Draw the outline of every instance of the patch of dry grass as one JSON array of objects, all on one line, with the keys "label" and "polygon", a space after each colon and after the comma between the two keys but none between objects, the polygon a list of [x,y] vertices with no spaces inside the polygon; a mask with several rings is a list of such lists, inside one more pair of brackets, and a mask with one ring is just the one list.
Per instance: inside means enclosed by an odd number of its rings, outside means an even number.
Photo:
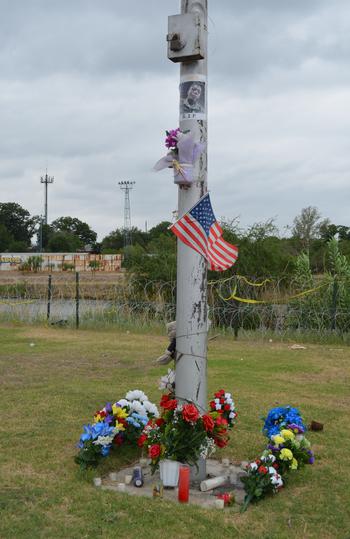
[{"label": "patch of dry grass", "polygon": [[[350,477],[347,459],[350,450],[349,429],[349,399],[350,349],[310,345],[304,350],[291,350],[288,344],[276,343],[236,342],[229,338],[219,338],[209,344],[208,384],[210,392],[222,386],[233,392],[239,411],[239,421],[233,433],[230,444],[221,455],[237,460],[254,458],[264,446],[260,417],[275,405],[289,404],[300,407],[307,421],[316,420],[325,423],[325,431],[308,434],[318,455],[316,463],[293,475],[287,487],[279,495],[266,499],[243,515],[232,512],[220,513],[145,499],[135,499],[95,489],[91,485],[92,474],[81,474],[74,463],[75,445],[84,423],[91,421],[94,411],[106,402],[123,396],[128,389],[140,387],[155,401],[159,400],[158,379],[166,370],[151,363],[167,346],[167,338],[158,335],[112,331],[80,330],[0,326],[0,359],[2,427],[2,450],[0,496],[1,511],[0,536],[6,538],[38,537],[49,538],[89,538],[122,536],[130,539],[142,537],[163,538],[230,538],[345,538],[350,524],[348,484]],[[98,474],[111,470],[135,459],[138,453],[124,450],[104,462]]]}]

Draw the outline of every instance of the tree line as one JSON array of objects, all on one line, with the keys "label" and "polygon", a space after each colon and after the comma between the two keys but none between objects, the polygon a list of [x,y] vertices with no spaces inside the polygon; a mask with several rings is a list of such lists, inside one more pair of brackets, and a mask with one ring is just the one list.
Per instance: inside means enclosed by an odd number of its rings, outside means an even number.
[{"label": "tree line", "polygon": [[[72,252],[89,250],[98,253],[124,253],[124,266],[131,272],[148,280],[172,281],[176,279],[176,238],[168,228],[171,223],[164,220],[147,232],[134,227],[131,230],[132,245],[124,248],[124,230],[119,228],[111,232],[98,242],[96,232],[86,223],[75,217],[63,216],[46,225],[42,223],[40,217],[30,215],[30,212],[15,202],[0,203],[0,252],[26,252],[42,250],[48,252]],[[256,223],[244,229],[240,227],[238,220],[221,219],[225,239],[239,247],[239,258],[233,269],[226,271],[225,275],[236,272],[254,277],[287,275],[294,273],[296,257],[302,253],[307,253],[312,273],[323,273],[326,264],[327,250],[327,241],[337,239],[340,253],[350,260],[350,227],[333,223],[328,219],[323,219],[317,207],[310,206],[302,209],[284,235],[280,234],[274,219]]]}]

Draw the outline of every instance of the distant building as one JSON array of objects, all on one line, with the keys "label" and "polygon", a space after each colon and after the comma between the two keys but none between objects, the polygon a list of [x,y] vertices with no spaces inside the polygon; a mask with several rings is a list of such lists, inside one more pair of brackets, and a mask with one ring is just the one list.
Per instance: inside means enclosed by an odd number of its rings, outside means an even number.
[{"label": "distant building", "polygon": [[81,253],[52,253],[28,252],[26,253],[0,253],[0,271],[21,271],[22,267],[27,262],[30,257],[41,257],[42,260],[39,271],[67,271],[71,270],[80,272],[87,271],[93,271],[116,272],[121,270],[122,254],[103,254]]}]

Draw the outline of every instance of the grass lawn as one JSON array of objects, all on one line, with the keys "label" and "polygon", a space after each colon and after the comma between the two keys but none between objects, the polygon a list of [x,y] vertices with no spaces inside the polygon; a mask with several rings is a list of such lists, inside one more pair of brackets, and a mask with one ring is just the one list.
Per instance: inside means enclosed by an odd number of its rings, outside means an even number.
[{"label": "grass lawn", "polygon": [[310,345],[304,350],[291,350],[287,343],[236,342],[226,336],[212,341],[209,348],[208,383],[210,393],[222,386],[233,393],[239,414],[239,420],[232,434],[229,446],[217,455],[244,461],[258,456],[264,445],[260,417],[273,406],[287,404],[299,407],[308,423],[312,420],[324,422],[324,432],[310,432],[308,436],[316,453],[316,462],[292,476],[287,487],[276,496],[267,498],[242,515],[228,511],[222,512],[172,504],[163,501],[129,497],[93,488],[91,479],[133,460],[137,455],[125,452],[106,460],[96,472],[81,474],[73,460],[83,423],[91,422],[94,411],[109,401],[123,397],[128,389],[143,389],[156,404],[161,396],[157,388],[160,375],[166,373],[166,367],[155,367],[151,362],[167,347],[167,338],[154,334],[134,334],[119,330],[99,331],[58,329],[0,325],[1,407],[0,538],[7,538],[165,538],[169,539],[266,538],[350,538],[350,389],[350,348]]}]

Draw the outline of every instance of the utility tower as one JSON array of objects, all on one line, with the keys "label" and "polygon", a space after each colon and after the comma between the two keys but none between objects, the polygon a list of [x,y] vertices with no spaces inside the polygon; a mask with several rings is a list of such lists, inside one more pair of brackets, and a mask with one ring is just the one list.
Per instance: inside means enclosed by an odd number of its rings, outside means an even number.
[{"label": "utility tower", "polygon": [[131,220],[130,205],[130,201],[129,192],[133,189],[134,181],[122,181],[118,182],[120,189],[124,191],[124,248],[129,246],[132,242],[131,233]]},{"label": "utility tower", "polygon": [[48,184],[52,184],[54,181],[54,177],[49,177],[46,171],[45,177],[40,177],[40,182],[45,185],[45,201],[44,220],[44,224],[47,225],[48,219]]}]

